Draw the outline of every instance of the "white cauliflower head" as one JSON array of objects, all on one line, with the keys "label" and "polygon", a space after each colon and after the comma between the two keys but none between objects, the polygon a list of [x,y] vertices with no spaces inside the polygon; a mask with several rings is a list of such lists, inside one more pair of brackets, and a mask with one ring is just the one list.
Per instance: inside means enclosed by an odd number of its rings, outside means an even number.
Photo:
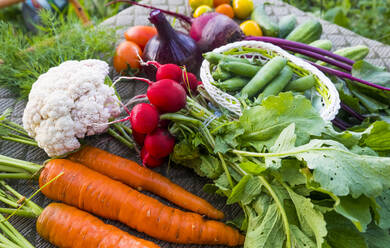
[{"label": "white cauliflower head", "polygon": [[109,70],[109,66],[105,61],[90,59],[81,61],[67,61],[56,67],[51,68],[45,73],[41,75],[33,85],[29,95],[28,102],[23,114],[23,123],[24,127],[31,137],[35,139],[40,147],[44,149],[49,156],[59,156],[76,149],[80,147],[79,138],[104,132],[108,127],[109,118],[117,117],[120,113],[120,107],[114,89],[104,83]]}]

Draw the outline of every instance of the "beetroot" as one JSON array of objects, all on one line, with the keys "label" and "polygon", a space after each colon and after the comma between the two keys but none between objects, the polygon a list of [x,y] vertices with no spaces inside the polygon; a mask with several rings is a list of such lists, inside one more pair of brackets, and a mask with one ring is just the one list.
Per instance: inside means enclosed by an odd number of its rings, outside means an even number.
[{"label": "beetroot", "polygon": [[133,129],[132,130],[132,134],[133,138],[135,141],[139,146],[143,146],[146,135],[147,134],[139,133]]},{"label": "beetroot", "polygon": [[193,73],[188,73],[184,72],[182,78],[180,82],[180,85],[185,89],[188,94],[189,92],[188,88],[189,89],[193,92],[196,92],[197,88],[197,83],[198,81],[196,77]]},{"label": "beetroot", "polygon": [[154,157],[158,158],[162,158],[168,156],[173,150],[175,144],[175,140],[173,136],[171,135],[167,129],[161,128],[157,128],[156,130],[151,133],[147,134],[147,135],[144,142],[144,147],[149,154]]},{"label": "beetroot", "polygon": [[143,147],[141,151],[141,157],[143,165],[150,168],[154,168],[162,165],[164,161],[164,159],[162,158],[156,158],[151,155],[150,154],[150,153],[146,151],[145,147]]},{"label": "beetroot", "polygon": [[186,93],[182,86],[178,83],[170,79],[162,79],[150,85],[147,91],[147,96],[150,102],[160,110],[160,111],[169,113],[176,112],[185,107],[186,103]]},{"label": "beetroot", "polygon": [[182,77],[182,70],[178,65],[172,64],[163,64],[165,65],[161,65],[157,70],[156,75],[156,81],[158,81],[164,79],[171,79],[179,83]]},{"label": "beetroot", "polygon": [[130,121],[132,128],[132,129],[141,134],[146,134],[151,132],[157,127],[159,119],[159,114],[156,108],[150,104],[144,103],[140,103],[135,106],[132,110],[130,116]]}]

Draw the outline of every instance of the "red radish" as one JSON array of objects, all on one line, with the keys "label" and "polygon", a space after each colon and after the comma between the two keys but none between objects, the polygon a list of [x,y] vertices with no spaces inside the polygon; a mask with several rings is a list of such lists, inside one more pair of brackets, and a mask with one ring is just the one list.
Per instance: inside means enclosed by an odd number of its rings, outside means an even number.
[{"label": "red radish", "polygon": [[159,119],[159,114],[156,108],[150,104],[144,103],[140,103],[135,106],[132,110],[130,116],[130,121],[132,128],[132,129],[141,134],[146,134],[151,132],[157,127]]},{"label": "red radish", "polygon": [[192,92],[196,92],[198,83],[198,81],[196,77],[193,73],[188,72],[184,72],[182,78],[180,82],[180,85],[182,85],[188,94],[188,90],[189,88]]},{"label": "red radish", "polygon": [[178,65],[172,64],[164,64],[157,69],[156,76],[156,81],[164,79],[171,79],[179,83],[182,77],[182,70]]},{"label": "red radish", "polygon": [[177,82],[170,79],[163,79],[156,82],[153,82],[147,79],[139,77],[126,77],[127,79],[132,80],[139,80],[148,83],[149,85],[147,92],[147,96],[151,104],[153,104],[160,112],[169,113],[176,112],[185,107],[186,103],[186,93],[182,86]]},{"label": "red radish", "polygon": [[141,151],[141,157],[143,165],[150,168],[155,168],[163,164],[164,160],[163,158],[156,158],[151,155],[150,154],[145,148],[144,146]]},{"label": "red radish", "polygon": [[132,130],[132,135],[135,141],[139,146],[143,146],[146,135],[147,134],[139,133],[133,129]]},{"label": "red radish", "polygon": [[198,86],[203,84],[202,81],[198,81],[197,83],[197,87]]},{"label": "red radish", "polygon": [[159,128],[156,129],[156,130],[151,133],[147,134],[147,135],[144,142],[144,146],[147,152],[154,157],[158,158],[162,158],[167,156],[172,152],[174,147],[175,141],[174,137],[171,135],[167,129]]}]

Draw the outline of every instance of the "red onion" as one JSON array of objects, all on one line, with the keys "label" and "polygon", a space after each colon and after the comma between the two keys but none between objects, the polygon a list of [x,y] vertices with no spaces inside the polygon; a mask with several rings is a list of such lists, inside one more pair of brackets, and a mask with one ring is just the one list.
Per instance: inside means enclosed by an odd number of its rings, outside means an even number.
[{"label": "red onion", "polygon": [[149,5],[141,4],[137,2],[129,0],[116,0],[106,4],[108,5],[119,2],[124,2],[156,10],[160,10],[161,12],[175,17],[191,25],[189,32],[190,36],[198,43],[202,52],[210,51],[216,48],[229,43],[241,40],[243,38],[243,34],[238,24],[233,20],[225,15],[216,12],[212,13],[206,13],[197,18],[193,19],[187,16],[170,11],[157,8]]},{"label": "red onion", "polygon": [[149,20],[154,24],[159,34],[155,36],[147,43],[143,52],[143,58],[147,61],[152,60],[164,64],[172,63],[180,66],[185,65],[187,70],[195,73],[199,70],[201,59],[201,53],[195,41],[187,35],[172,28],[171,24],[167,20],[162,12],[158,10],[153,10],[150,14]]}]

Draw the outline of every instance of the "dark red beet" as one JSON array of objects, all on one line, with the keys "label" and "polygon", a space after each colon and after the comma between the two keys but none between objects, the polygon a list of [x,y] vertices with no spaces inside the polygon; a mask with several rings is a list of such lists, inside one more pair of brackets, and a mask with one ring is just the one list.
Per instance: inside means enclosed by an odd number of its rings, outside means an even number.
[{"label": "dark red beet", "polygon": [[188,89],[191,89],[192,92],[196,92],[198,83],[198,81],[196,77],[193,73],[183,73],[182,80],[181,78],[180,84],[186,91],[188,94]]},{"label": "dark red beet", "polygon": [[150,168],[155,168],[162,165],[164,161],[164,159],[162,158],[156,158],[151,155],[146,150],[144,146],[141,151],[141,157],[143,165]]},{"label": "dark red beet", "polygon": [[175,140],[173,136],[171,135],[167,129],[159,128],[156,129],[156,130],[151,133],[147,134],[147,135],[144,142],[144,146],[147,152],[154,157],[158,158],[162,158],[168,156],[173,150],[175,144]]},{"label": "dark red beet", "polygon": [[158,81],[164,79],[171,79],[179,83],[182,77],[182,70],[178,65],[172,64],[164,64],[157,69],[156,76],[156,81]]},{"label": "dark red beet", "polygon": [[132,135],[135,141],[139,146],[143,146],[146,135],[146,134],[139,133],[133,129],[132,130]]},{"label": "dark red beet", "polygon": [[186,93],[182,86],[178,83],[170,79],[162,79],[150,85],[147,91],[147,96],[150,102],[155,106],[162,112],[167,112],[169,113],[176,112],[185,107],[186,103]]},{"label": "dark red beet", "polygon": [[157,127],[159,119],[159,115],[158,111],[155,107],[150,104],[144,103],[140,103],[135,106],[132,110],[130,116],[130,122],[133,130],[137,132],[142,134],[146,134],[151,132]]}]

